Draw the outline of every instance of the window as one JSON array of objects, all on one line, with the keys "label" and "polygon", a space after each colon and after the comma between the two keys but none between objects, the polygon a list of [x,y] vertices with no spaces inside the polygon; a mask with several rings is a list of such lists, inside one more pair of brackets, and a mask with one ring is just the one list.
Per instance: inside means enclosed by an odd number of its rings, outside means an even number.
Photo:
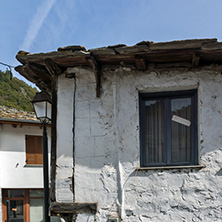
[{"label": "window", "polygon": [[[3,221],[14,222],[36,222],[43,221],[44,211],[44,194],[42,189],[32,189],[34,190],[28,189],[3,189],[2,192],[2,201]],[[58,217],[50,217],[51,222],[58,222],[60,221]]]},{"label": "window", "polygon": [[164,166],[191,165],[198,165],[197,124],[197,90],[189,90],[187,91],[179,91],[155,93],[140,94],[139,98],[140,106],[140,131],[141,153],[141,167]]},{"label": "window", "polygon": [[42,149],[43,151],[42,144],[42,136],[38,136],[26,135],[26,164],[43,164],[43,156]]}]

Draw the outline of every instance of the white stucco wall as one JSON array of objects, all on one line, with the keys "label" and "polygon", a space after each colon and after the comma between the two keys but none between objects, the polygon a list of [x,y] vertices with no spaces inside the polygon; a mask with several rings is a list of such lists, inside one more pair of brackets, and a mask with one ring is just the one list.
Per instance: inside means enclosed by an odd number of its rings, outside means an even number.
[{"label": "white stucco wall", "polygon": [[[25,135],[37,135],[42,136],[42,129],[37,126],[30,126],[22,125],[22,127],[18,126],[15,128],[10,124],[2,124],[0,135],[0,177],[1,175],[0,184],[1,188],[43,188],[43,167],[34,167],[26,165],[25,140]],[[48,129],[48,133],[49,137],[48,139],[49,143],[49,150],[50,148],[50,129]]]},{"label": "white stucco wall", "polygon": [[57,164],[56,187],[56,198],[58,202],[72,202],[74,199],[73,194],[70,188],[72,186],[73,168],[73,111],[73,106],[74,84],[74,79],[70,79],[67,83],[66,79],[60,78],[58,85],[58,110],[57,114],[58,118],[57,123],[57,147],[59,147],[57,150]]},{"label": "white stucco wall", "polygon": [[[25,139],[25,135],[35,135],[42,136],[42,129],[38,126],[32,126],[22,125],[22,128],[18,125],[15,129],[11,124],[1,124],[0,137],[0,196],[2,197],[1,193],[2,189],[7,189],[11,188],[16,189],[22,189],[43,188],[43,167],[39,166],[35,166],[26,165]],[[48,145],[49,151],[51,146],[50,136],[51,131],[49,127],[47,130],[48,136]],[[0,206],[0,222],[2,221],[2,210]],[[50,152],[49,154],[49,162],[50,160]],[[2,203],[2,199],[0,199],[0,203]]]},{"label": "white stucco wall", "polygon": [[[18,125],[15,129],[11,124],[2,124],[0,135],[0,187],[3,188],[43,188],[43,167],[33,167],[26,164],[25,139],[25,135],[37,135],[42,136],[42,129],[37,126],[30,126],[22,125],[22,128]],[[48,134],[49,150],[50,148],[50,129],[47,129]]]},{"label": "white stucco wall", "polygon": [[[191,72],[145,73],[121,68],[114,71],[103,70],[101,82],[101,97],[96,99],[96,89],[94,73],[89,70],[75,68],[68,71],[76,73],[76,92],[74,93],[75,86],[74,79],[66,79],[62,74],[59,78],[58,97],[58,109],[66,114],[58,113],[58,157],[59,165],[57,169],[57,200],[62,201],[67,201],[67,194],[63,199],[59,192],[67,193],[71,197],[69,185],[74,166],[75,196],[75,201],[82,202],[98,202],[98,212],[96,216],[96,221],[107,221],[108,215],[119,215],[125,222],[144,221],[182,221],[221,221],[222,189],[222,135],[221,131],[222,115],[222,77],[220,73],[208,71]],[[140,145],[139,136],[139,119],[138,96],[139,92],[150,92],[180,90],[185,89],[198,89],[199,146],[200,163],[205,164],[206,168],[199,170],[192,169],[176,170],[162,170],[136,171],[139,166]],[[79,215],[77,221],[93,221],[94,217],[90,215]],[[73,147],[75,147],[75,165],[71,166],[73,155]],[[73,110],[75,110],[75,123],[73,127]],[[75,109],[72,107],[75,96]],[[74,140],[72,132],[73,128],[75,133]]]}]

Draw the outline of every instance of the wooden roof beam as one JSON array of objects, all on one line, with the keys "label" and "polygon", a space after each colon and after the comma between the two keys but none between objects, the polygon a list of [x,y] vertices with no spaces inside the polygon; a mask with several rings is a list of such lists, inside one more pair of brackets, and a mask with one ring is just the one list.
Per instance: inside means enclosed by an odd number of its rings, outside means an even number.
[{"label": "wooden roof beam", "polygon": [[52,77],[51,75],[44,66],[38,64],[32,63],[28,63],[24,66],[26,66],[28,70],[30,70],[33,74],[34,78],[36,78],[36,83],[40,85],[43,83],[44,83],[46,87],[44,88],[41,87],[40,89],[43,90],[48,90],[46,91],[51,92],[51,87]]},{"label": "wooden roof beam", "polygon": [[32,69],[30,64],[27,64],[22,66],[18,66],[14,69],[17,71],[23,76],[30,81],[36,84],[37,88],[38,87],[42,90],[47,90],[51,91],[48,89],[50,89],[49,85],[43,80],[46,78],[42,79],[42,73],[40,72],[36,72],[33,68]]},{"label": "wooden roof beam", "polygon": [[63,73],[65,70],[64,68],[63,70],[61,66],[60,66],[51,59],[50,58],[46,58],[48,59],[45,59],[45,66],[48,71],[51,75],[52,77],[55,76],[56,76]]},{"label": "wooden roof beam", "polygon": [[194,52],[192,58],[192,66],[194,67],[198,67],[200,59],[200,53],[198,52]]},{"label": "wooden roof beam", "polygon": [[135,62],[137,69],[143,71],[147,69],[147,63],[145,57],[140,55],[135,55]]}]

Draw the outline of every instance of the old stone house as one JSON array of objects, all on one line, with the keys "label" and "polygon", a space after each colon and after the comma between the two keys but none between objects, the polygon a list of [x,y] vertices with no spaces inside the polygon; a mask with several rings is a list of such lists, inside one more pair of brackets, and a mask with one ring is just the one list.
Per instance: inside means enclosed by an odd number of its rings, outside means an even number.
[{"label": "old stone house", "polygon": [[145,221],[179,221],[221,221],[222,194],[221,190],[222,178],[222,135],[221,131],[222,115],[222,44],[215,39],[199,39],[159,43],[141,42],[133,46],[117,45],[88,50],[80,46],[72,46],[61,48],[54,52],[34,54],[21,51],[16,56],[21,65],[15,68],[23,76],[34,83],[42,90],[46,90],[51,94],[53,102],[52,118],[51,169],[50,213],[60,215],[65,221],[122,221],[126,222]]}]

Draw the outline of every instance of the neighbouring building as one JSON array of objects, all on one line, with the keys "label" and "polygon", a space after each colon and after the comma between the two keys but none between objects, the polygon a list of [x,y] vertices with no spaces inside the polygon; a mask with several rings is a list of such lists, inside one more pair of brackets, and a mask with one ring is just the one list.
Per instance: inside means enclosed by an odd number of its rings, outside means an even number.
[{"label": "neighbouring building", "polygon": [[42,90],[48,91],[52,95],[51,168],[50,214],[55,215],[60,215],[63,221],[132,222],[141,221],[145,222],[174,221],[180,222],[201,221],[209,222],[222,220],[221,212],[222,198],[222,135],[221,131],[222,117],[222,44],[215,39],[199,39],[193,40],[176,41],[161,43],[141,42],[133,46],[117,45],[88,50],[80,46],[71,46],[60,48],[55,52],[32,54],[20,50],[16,57],[21,64],[15,69],[23,76],[34,83]]},{"label": "neighbouring building", "polygon": [[[0,221],[30,222],[43,221],[43,170],[42,166],[43,162],[42,153],[42,131],[41,124],[35,117],[34,113],[31,113],[2,106],[0,106],[0,182],[0,192],[1,200]],[[49,137],[50,139],[50,125],[48,128]]]}]

